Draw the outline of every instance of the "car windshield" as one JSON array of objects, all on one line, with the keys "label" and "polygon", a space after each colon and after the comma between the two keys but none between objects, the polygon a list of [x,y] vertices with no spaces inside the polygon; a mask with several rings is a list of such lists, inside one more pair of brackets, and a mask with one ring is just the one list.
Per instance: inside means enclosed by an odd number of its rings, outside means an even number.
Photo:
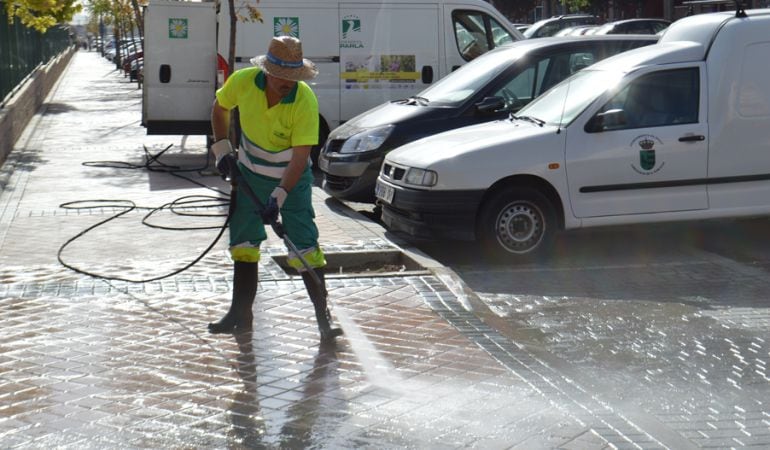
[{"label": "car windshield", "polygon": [[516,116],[525,117],[527,116],[541,120],[550,125],[566,126],[591,103],[603,93],[616,86],[624,74],[622,72],[610,71],[582,70],[556,86],[533,101],[519,111]]},{"label": "car windshield", "polygon": [[427,100],[431,106],[457,106],[461,104],[482,88],[519,58],[522,52],[498,52],[494,51],[483,55],[446,76],[417,95]]}]

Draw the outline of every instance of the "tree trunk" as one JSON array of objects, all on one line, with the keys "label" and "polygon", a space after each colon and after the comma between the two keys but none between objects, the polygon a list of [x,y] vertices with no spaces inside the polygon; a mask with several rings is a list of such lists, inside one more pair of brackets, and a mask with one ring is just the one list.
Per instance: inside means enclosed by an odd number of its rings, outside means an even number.
[{"label": "tree trunk", "polygon": [[143,49],[144,42],[143,40],[144,36],[143,21],[143,16],[142,11],[140,8],[137,0],[131,0],[132,6],[134,11],[137,27],[139,32],[139,36],[142,43],[142,51]]},{"label": "tree trunk", "polygon": [[234,2],[236,0],[228,0],[230,25],[229,36],[228,63],[231,74],[235,69],[235,56],[236,40],[237,18]]}]

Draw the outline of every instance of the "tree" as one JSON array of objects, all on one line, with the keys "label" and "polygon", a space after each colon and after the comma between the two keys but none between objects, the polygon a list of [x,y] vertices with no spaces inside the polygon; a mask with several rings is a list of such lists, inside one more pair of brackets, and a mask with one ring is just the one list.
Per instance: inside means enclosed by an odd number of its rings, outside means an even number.
[{"label": "tree", "polygon": [[6,12],[10,23],[13,23],[14,18],[18,17],[22,24],[43,33],[49,28],[57,24],[70,22],[75,14],[82,10],[82,6],[75,0],[6,0],[5,3]]},{"label": "tree", "polygon": [[120,68],[122,58],[120,44],[122,37],[133,33],[133,27],[137,20],[137,14],[134,6],[138,6],[140,2],[132,0],[87,0],[87,7],[92,16],[98,16],[107,24],[113,24],[113,33],[116,46],[116,65]]},{"label": "tree", "polygon": [[[263,23],[263,18],[261,12],[256,8],[247,3],[238,8],[235,6],[235,0],[228,0],[229,22],[230,27],[229,32],[229,43],[227,63],[231,72],[235,70],[235,56],[237,33],[237,21],[248,22],[256,22]],[[230,139],[233,143],[237,143],[237,139],[238,115],[237,108],[231,110],[230,123]],[[242,14],[245,8],[246,15]],[[259,0],[254,1],[259,4]]]},{"label": "tree", "polygon": [[[240,7],[236,7],[235,0],[228,0],[229,20],[230,27],[229,32],[228,64],[230,70],[234,70],[235,64],[236,35],[237,29],[237,22],[256,22],[263,23],[263,18],[261,12],[255,7],[244,2]],[[256,0],[255,3],[259,3],[259,0]]]},{"label": "tree", "polygon": [[131,0],[132,7],[134,11],[137,27],[139,31],[140,38],[142,38],[143,43],[144,31],[144,27],[142,10],[139,4],[147,4],[143,1],[141,2],[137,0]]},{"label": "tree", "polygon": [[533,15],[532,13],[539,2],[539,0],[518,0],[514,1],[506,0],[493,0],[492,4],[510,20],[517,22],[528,22]]},{"label": "tree", "polygon": [[563,0],[562,3],[569,12],[579,12],[586,11],[589,6],[593,3],[589,0]]}]

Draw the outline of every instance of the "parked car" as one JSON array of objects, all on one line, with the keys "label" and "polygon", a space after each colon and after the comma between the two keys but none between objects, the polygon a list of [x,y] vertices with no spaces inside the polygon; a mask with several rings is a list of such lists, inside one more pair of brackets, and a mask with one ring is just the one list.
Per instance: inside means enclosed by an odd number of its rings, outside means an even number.
[{"label": "parked car", "polygon": [[339,199],[367,202],[374,202],[374,186],[383,158],[388,151],[420,138],[447,130],[502,118],[524,106],[534,98],[571,74],[597,61],[632,48],[653,44],[659,38],[652,36],[604,36],[600,37],[577,37],[524,40],[493,50],[462,67],[413,97],[383,104],[359,115],[332,131],[319,157],[319,166],[323,174],[323,188],[330,195]]},{"label": "parked car", "polygon": [[[562,36],[579,36],[587,34],[592,34],[591,31],[597,29],[598,27],[594,25],[590,25],[586,26],[581,26],[569,27],[561,30],[554,35],[555,37]],[[647,32],[643,34],[648,34]]]},{"label": "parked car", "polygon": [[[129,54],[136,51],[137,49],[141,49],[141,43],[139,40],[123,39],[120,44],[121,57],[124,57]],[[110,61],[115,62],[117,55],[118,48],[116,46],[114,40],[109,42],[105,47],[104,56]]]},{"label": "parked car", "polygon": [[131,73],[133,63],[137,60],[143,58],[143,51],[139,48],[135,48],[132,52],[126,54],[122,61],[122,69],[126,75],[130,75]]},{"label": "parked car", "polygon": [[131,62],[131,66],[130,70],[129,75],[131,81],[141,81],[141,75],[143,67],[143,58],[141,57],[136,59]]},{"label": "parked car", "polygon": [[634,19],[621,20],[607,23],[597,28],[593,33],[598,35],[611,34],[657,34],[667,28],[672,22],[662,19],[654,19],[638,18]]},{"label": "parked car", "polygon": [[520,32],[522,33],[532,24],[522,23],[512,23],[511,25],[515,28]]},{"label": "parked car", "polygon": [[547,251],[558,230],[663,222],[770,216],[770,84],[767,80],[770,62],[767,32],[770,28],[770,9],[704,14],[682,18],[673,23],[657,44],[620,54],[580,71],[535,100],[510,119],[476,125],[435,135],[400,147],[387,155],[377,184],[377,196],[382,205],[382,221],[390,231],[434,238],[478,239],[488,251],[517,259]]},{"label": "parked car", "polygon": [[583,14],[572,14],[556,16],[536,22],[523,33],[526,38],[539,38],[552,36],[561,30],[565,28],[583,25],[594,25],[599,23],[597,16]]}]

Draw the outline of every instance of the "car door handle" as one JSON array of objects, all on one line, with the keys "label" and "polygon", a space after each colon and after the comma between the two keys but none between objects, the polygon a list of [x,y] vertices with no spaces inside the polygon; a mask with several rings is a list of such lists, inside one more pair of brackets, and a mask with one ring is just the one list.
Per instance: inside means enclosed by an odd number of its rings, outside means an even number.
[{"label": "car door handle", "polygon": [[705,140],[705,136],[701,135],[686,135],[688,136],[683,136],[678,139],[681,142],[694,142],[701,141]]}]

